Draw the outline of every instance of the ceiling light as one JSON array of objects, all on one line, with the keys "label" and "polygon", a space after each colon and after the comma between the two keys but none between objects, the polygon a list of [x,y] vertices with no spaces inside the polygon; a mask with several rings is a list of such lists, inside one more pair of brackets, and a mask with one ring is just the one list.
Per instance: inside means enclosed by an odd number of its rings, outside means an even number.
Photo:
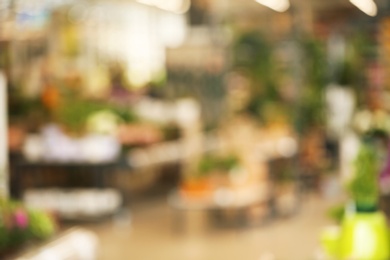
[{"label": "ceiling light", "polygon": [[350,2],[360,9],[363,12],[370,16],[376,16],[377,12],[377,7],[374,1],[372,0],[350,0]]},{"label": "ceiling light", "polygon": [[289,0],[254,0],[257,2],[275,11],[279,12],[283,12],[287,10],[290,6]]},{"label": "ceiling light", "polygon": [[191,2],[190,0],[136,0],[140,3],[148,5],[157,7],[163,10],[168,11],[179,14],[187,12],[190,8]]}]

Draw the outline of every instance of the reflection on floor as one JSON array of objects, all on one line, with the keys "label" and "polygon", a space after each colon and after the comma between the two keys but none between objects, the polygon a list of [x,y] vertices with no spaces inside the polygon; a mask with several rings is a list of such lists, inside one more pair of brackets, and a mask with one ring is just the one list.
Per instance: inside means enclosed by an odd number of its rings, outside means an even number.
[{"label": "reflection on floor", "polygon": [[175,230],[174,215],[164,199],[154,199],[132,204],[129,210],[125,210],[119,215],[108,221],[85,225],[85,227],[95,232],[98,236],[101,244],[99,255],[101,260],[121,260],[126,259],[147,260],[151,259],[166,260],[213,260],[217,259],[232,260],[305,260],[313,259],[318,247],[318,238],[320,229],[331,222],[326,213],[330,203],[315,195],[310,195],[305,199],[302,207],[298,213],[292,217],[285,219],[276,219],[264,225],[248,228],[213,228],[204,226],[209,222],[204,221],[204,217],[198,213],[189,213],[186,229],[181,232]]}]

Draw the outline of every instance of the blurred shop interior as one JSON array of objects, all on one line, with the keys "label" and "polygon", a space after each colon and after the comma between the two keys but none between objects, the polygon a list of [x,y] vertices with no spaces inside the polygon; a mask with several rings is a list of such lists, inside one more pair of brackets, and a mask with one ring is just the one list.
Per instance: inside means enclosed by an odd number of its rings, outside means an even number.
[{"label": "blurred shop interior", "polygon": [[92,0],[0,0],[0,259],[66,260],[174,259],[245,259],[268,260],[341,259],[390,260],[390,239],[387,223],[390,217],[390,2],[384,0]]}]

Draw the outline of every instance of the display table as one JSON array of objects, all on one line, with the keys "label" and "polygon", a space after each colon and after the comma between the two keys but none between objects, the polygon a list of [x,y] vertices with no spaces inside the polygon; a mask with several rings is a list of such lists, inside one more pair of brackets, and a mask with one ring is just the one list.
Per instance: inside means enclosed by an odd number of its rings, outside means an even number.
[{"label": "display table", "polygon": [[[182,184],[168,196],[168,203],[174,211],[174,228],[181,230],[186,222],[192,222],[187,220],[189,212],[196,211],[219,216],[219,222],[224,222],[225,216],[233,216],[233,221],[244,225],[258,223],[268,219],[276,214],[276,204],[277,197],[273,190],[275,185],[274,180],[278,173],[270,170],[269,163],[277,158],[286,159],[292,159],[296,155],[298,146],[296,138],[288,128],[281,128],[263,129],[252,122],[243,118],[232,122],[228,123],[212,136],[204,136],[203,140],[210,140],[213,145],[207,149],[202,145],[203,149],[196,151],[191,150],[192,142],[188,142],[188,147],[183,154],[192,154],[194,158],[188,158],[184,162],[187,166],[188,171],[183,173]],[[219,159],[212,158],[212,162],[203,163],[212,170],[203,172],[199,171],[201,163],[200,158],[207,157],[206,152],[237,158],[238,164],[228,170],[209,167]]]}]

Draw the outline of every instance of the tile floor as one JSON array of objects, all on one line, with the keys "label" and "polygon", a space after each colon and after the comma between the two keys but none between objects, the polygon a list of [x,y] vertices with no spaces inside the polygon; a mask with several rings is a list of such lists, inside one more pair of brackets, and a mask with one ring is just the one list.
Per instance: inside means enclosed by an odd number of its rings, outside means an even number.
[{"label": "tile floor", "polygon": [[298,213],[286,219],[276,219],[263,225],[249,228],[205,228],[204,216],[197,213],[188,213],[189,220],[185,229],[180,232],[174,229],[175,225],[175,219],[172,211],[167,204],[164,198],[152,199],[139,203],[135,203],[121,214],[107,221],[83,225],[97,234],[100,242],[99,260],[122,260],[126,259],[145,260],[220,260],[306,260],[315,259],[315,255],[318,250],[318,239],[321,228],[333,222],[326,217],[326,211],[332,203],[321,198],[317,195],[310,195],[304,199],[304,204]]}]

